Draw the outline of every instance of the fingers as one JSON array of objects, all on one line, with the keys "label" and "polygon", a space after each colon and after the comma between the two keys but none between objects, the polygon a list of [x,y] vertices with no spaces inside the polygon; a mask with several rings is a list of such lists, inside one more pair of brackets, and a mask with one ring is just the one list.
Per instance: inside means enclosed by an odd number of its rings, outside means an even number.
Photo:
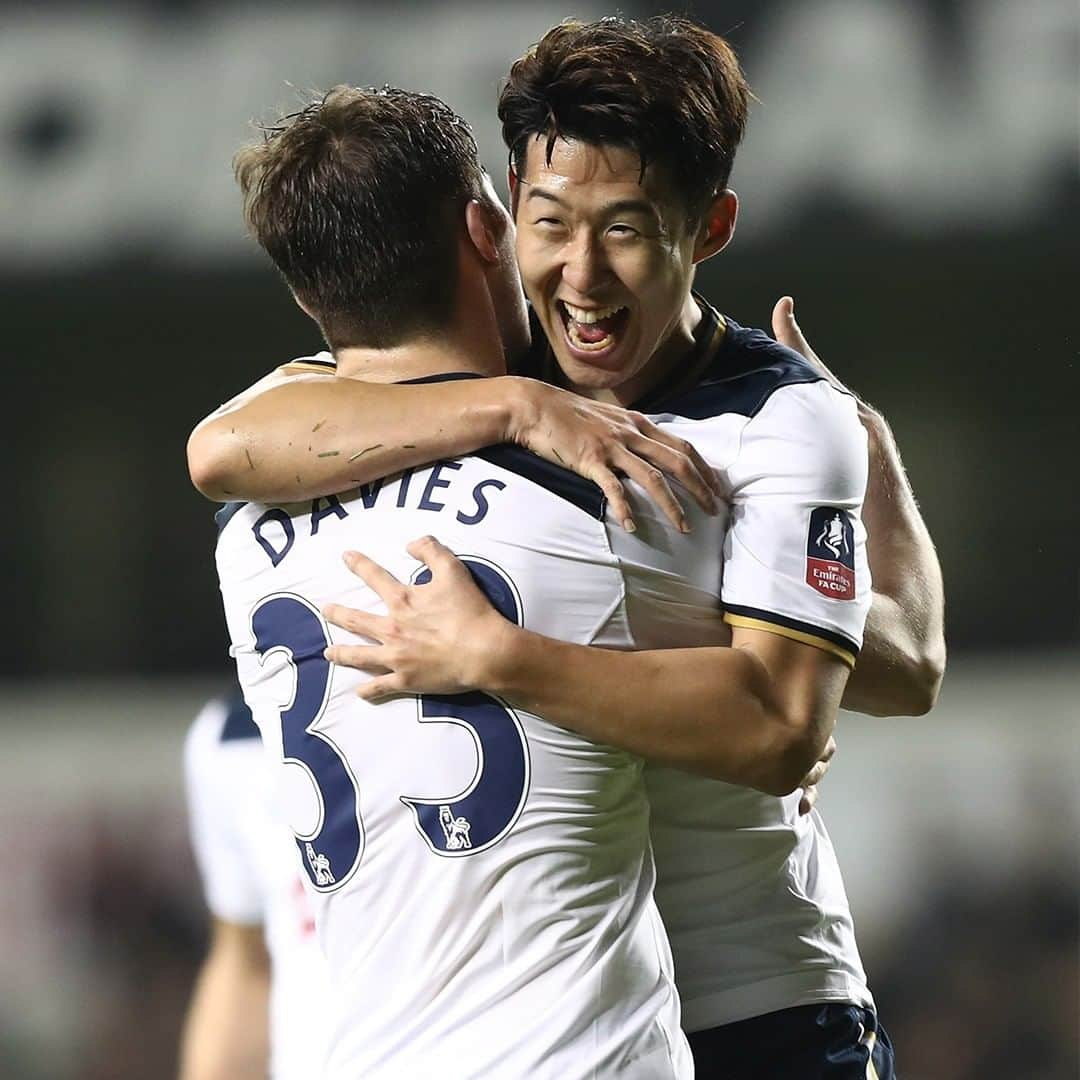
[{"label": "fingers", "polygon": [[815,786],[811,786],[805,789],[799,803],[798,811],[800,816],[804,816],[810,812],[816,804],[818,797],[818,788]]},{"label": "fingers", "polygon": [[325,659],[334,664],[380,675],[388,674],[392,669],[384,662],[381,646],[332,645],[324,649],[323,655]]},{"label": "fingers", "polygon": [[698,456],[689,443],[679,439],[677,448],[651,439],[643,435],[629,445],[629,449],[680,482],[706,513],[715,514],[718,510],[712,484],[717,482],[712,471]]},{"label": "fingers", "polygon": [[626,531],[633,533],[636,527],[623,484],[610,467],[601,464],[585,477],[601,488],[606,500],[610,516],[621,524]]},{"label": "fingers", "polygon": [[620,450],[614,463],[619,469],[641,486],[653,501],[675,527],[684,533],[689,532],[689,526],[683,508],[673,493],[661,469],[626,450]]},{"label": "fingers", "polygon": [[389,606],[403,597],[406,591],[405,586],[381,566],[358,551],[346,551],[343,555],[343,559],[351,571],[362,580]]},{"label": "fingers", "polygon": [[396,672],[374,678],[365,682],[358,687],[356,693],[359,698],[373,703],[389,697],[409,692],[404,688],[404,682]]},{"label": "fingers", "polygon": [[383,643],[386,639],[386,630],[388,621],[385,617],[337,604],[327,604],[322,609],[322,615],[329,623],[358,635]]},{"label": "fingers", "polygon": [[414,558],[423,563],[432,570],[433,575],[438,572],[443,575],[467,572],[455,554],[431,535],[410,542],[406,547],[406,551]]},{"label": "fingers", "polygon": [[630,412],[629,417],[635,424],[642,435],[650,440],[664,444],[677,452],[689,457],[692,465],[714,495],[719,496],[723,494],[719,477],[693,444],[687,440],[671,435],[648,419],[645,415],[638,412]]}]

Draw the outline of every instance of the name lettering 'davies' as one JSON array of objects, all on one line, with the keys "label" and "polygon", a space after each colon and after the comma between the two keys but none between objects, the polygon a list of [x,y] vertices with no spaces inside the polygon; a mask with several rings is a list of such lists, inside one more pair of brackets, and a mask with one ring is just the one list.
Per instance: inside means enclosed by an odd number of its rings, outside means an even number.
[{"label": "name lettering 'davies'", "polygon": [[[481,523],[490,511],[490,497],[508,486],[501,480],[490,476],[473,484],[469,489],[454,490],[455,473],[463,467],[460,461],[443,461],[423,471],[408,470],[389,482],[378,480],[357,488],[357,497],[346,504],[336,496],[320,497],[312,501],[307,517],[307,534],[314,538],[325,524],[346,519],[351,513],[391,505],[397,509],[413,508],[431,512],[451,511],[458,523],[471,526]],[[252,525],[252,535],[275,567],[279,565],[293,549],[302,517],[273,506],[265,511]]]}]

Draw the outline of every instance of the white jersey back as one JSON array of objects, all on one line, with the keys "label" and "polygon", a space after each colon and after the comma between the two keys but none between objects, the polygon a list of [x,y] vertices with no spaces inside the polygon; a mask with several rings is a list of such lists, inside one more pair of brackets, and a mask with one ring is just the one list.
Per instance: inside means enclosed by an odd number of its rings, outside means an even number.
[{"label": "white jersey back", "polygon": [[239,696],[210,702],[195,719],[185,742],[185,772],[192,842],[209,909],[216,918],[232,923],[262,925],[271,962],[271,990],[269,1018],[271,1080],[307,1080],[318,1075],[325,1059],[334,1008],[325,963],[317,942],[310,906],[300,878],[291,834],[273,819],[269,804],[269,771],[257,728]]},{"label": "white jersey back", "polygon": [[[702,351],[714,334],[712,351],[690,390],[640,403],[663,428],[691,441],[716,470],[724,488],[726,510],[710,519],[689,506],[693,530],[689,536],[674,534],[642,497],[635,501],[636,535],[610,530],[627,579],[629,632],[638,648],[728,644],[731,625],[758,627],[814,645],[854,664],[872,594],[860,510],[866,483],[866,443],[853,398],[836,389],[796,353],[707,309],[699,335]],[[657,877],[656,897],[671,939],[686,1031],[697,1031],[798,1005],[837,1000],[872,1007],[837,860],[820,814],[798,815],[799,792],[782,799],[650,764],[646,769]]]},{"label": "white jersey back", "polygon": [[482,455],[436,464],[335,499],[285,507],[244,506],[231,512],[218,541],[218,568],[240,680],[272,759],[280,763],[275,802],[295,834],[336,996],[348,1005],[333,1040],[329,1077],[402,1078],[661,1078],[693,1075],[674,990],[667,942],[652,897],[654,874],[648,842],[648,811],[639,759],[596,744],[483,695],[404,697],[373,706],[354,696],[362,674],[328,666],[321,655],[326,643],[356,640],[321,619],[319,607],[330,600],[377,612],[382,604],[340,561],[343,549],[358,548],[405,581],[419,569],[404,551],[406,543],[430,532],[462,557],[503,614],[537,632],[589,644],[623,604],[623,577],[609,546],[598,489],[513,448],[495,448]]}]

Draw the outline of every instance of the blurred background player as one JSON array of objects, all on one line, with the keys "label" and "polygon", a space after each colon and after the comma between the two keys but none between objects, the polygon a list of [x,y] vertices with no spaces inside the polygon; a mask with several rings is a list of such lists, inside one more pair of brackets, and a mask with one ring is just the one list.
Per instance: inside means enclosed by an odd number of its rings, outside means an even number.
[{"label": "blurred background player", "polygon": [[273,820],[270,804],[270,777],[257,726],[239,694],[210,701],[193,721],[184,747],[184,771],[192,842],[211,919],[209,948],[199,972],[188,1011],[181,1050],[179,1080],[309,1080],[320,1075],[333,1014],[324,961],[319,950],[309,904],[296,867],[295,847],[288,829]]}]

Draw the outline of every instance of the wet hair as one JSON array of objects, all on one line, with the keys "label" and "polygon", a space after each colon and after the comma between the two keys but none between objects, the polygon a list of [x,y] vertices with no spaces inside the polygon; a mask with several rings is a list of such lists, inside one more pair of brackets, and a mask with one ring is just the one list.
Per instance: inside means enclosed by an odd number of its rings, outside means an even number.
[{"label": "wet hair", "polygon": [[668,15],[642,20],[607,18],[591,23],[569,20],[551,29],[523,56],[514,63],[500,97],[498,113],[514,171],[523,176],[528,145],[535,137],[545,137],[548,165],[558,138],[624,146],[639,155],[642,173],[653,163],[664,169],[684,203],[690,220],[698,220],[716,193],[727,186],[737,148],[745,132],[750,91],[733,51],[724,39],[684,17]]},{"label": "wet hair", "polygon": [[273,261],[300,302],[313,314],[332,348],[351,346],[389,347],[420,334],[441,329],[451,318],[456,297],[458,232],[465,202],[483,196],[483,181],[475,141],[467,123],[437,97],[386,87],[379,89],[337,86],[299,111],[264,129],[261,141],[241,149],[234,158],[234,171],[243,195],[244,218],[251,232]]}]

